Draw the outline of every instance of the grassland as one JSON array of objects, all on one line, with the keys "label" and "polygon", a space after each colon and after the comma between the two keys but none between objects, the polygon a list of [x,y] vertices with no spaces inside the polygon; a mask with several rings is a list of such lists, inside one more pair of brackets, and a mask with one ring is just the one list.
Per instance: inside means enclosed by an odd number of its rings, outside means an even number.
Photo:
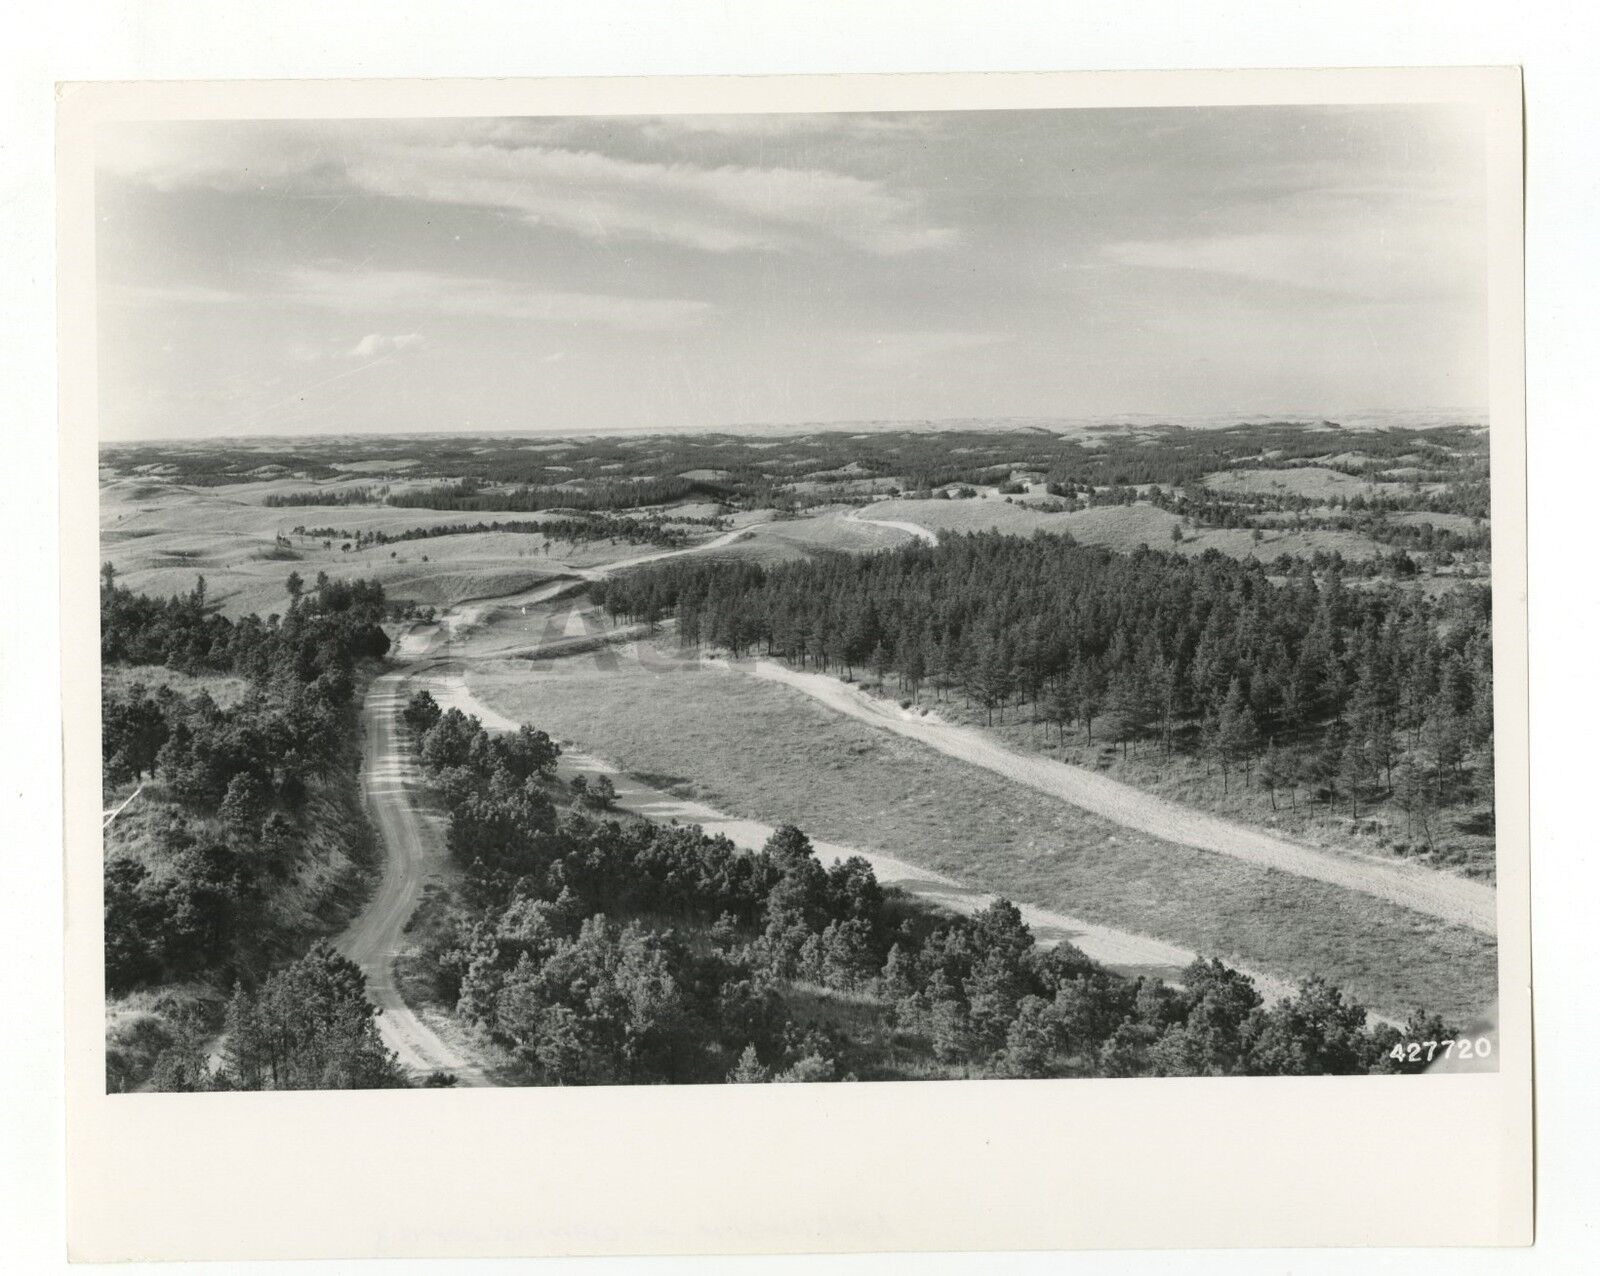
[{"label": "grassland", "polygon": [[[1378,482],[1320,466],[1303,466],[1283,469],[1258,469],[1244,468],[1215,472],[1205,476],[1203,482],[1210,490],[1220,493],[1260,492],[1265,493],[1281,492],[1312,498],[1371,496],[1385,494],[1402,494],[1408,490],[1408,484],[1393,482]],[[1423,490],[1443,490],[1443,484],[1424,484]]]},{"label": "grassland", "polygon": [[[1351,559],[1364,559],[1386,551],[1383,545],[1357,533],[1329,530],[1268,530],[1258,543],[1247,528],[1187,528],[1177,515],[1144,502],[1127,505],[1108,505],[1067,512],[1041,512],[1020,501],[1011,503],[991,496],[959,500],[893,500],[876,503],[863,510],[862,517],[911,522],[935,531],[960,532],[994,530],[1013,535],[1031,535],[1037,532],[1068,533],[1080,542],[1129,553],[1141,546],[1196,555],[1212,549],[1236,558],[1274,559],[1283,553],[1301,557],[1319,551],[1338,552]],[[1175,525],[1184,539],[1175,545],[1171,539]]]},{"label": "grassland", "polygon": [[[1237,768],[1225,792],[1218,770],[1203,758],[1184,752],[1165,757],[1157,740],[1143,740],[1124,751],[1098,733],[1092,740],[1080,725],[1061,733],[1057,726],[1035,718],[1035,706],[1006,706],[991,716],[954,693],[943,699],[924,690],[917,700],[950,721],[983,728],[1016,749],[1034,752],[1104,774],[1145,791],[1287,837],[1310,846],[1339,848],[1365,855],[1398,858],[1482,880],[1495,879],[1495,844],[1493,816],[1487,807],[1462,807],[1436,818],[1432,846],[1427,845],[1420,828],[1408,832],[1403,811],[1387,800],[1362,802],[1354,819],[1347,802],[1312,801],[1303,785],[1267,790],[1256,775],[1247,780]],[[868,677],[857,682],[863,689],[899,702],[903,696],[893,684],[882,688]]]},{"label": "grassland", "polygon": [[[190,591],[197,575],[205,575],[209,595],[229,617],[278,611],[285,605],[284,581],[292,570],[309,580],[319,573],[377,579],[391,597],[436,606],[528,589],[569,566],[595,566],[640,552],[622,540],[574,543],[536,533],[484,532],[357,548],[349,540],[296,533],[294,527],[395,535],[413,529],[495,520],[496,516],[395,508],[378,505],[272,507],[261,503],[270,495],[307,490],[309,484],[277,481],[201,489],[134,479],[105,484],[101,492],[102,559],[114,564],[123,585],[158,597]],[[338,490],[363,486],[337,481],[316,486]],[[560,514],[502,516],[537,522]]]},{"label": "grassland", "polygon": [[629,771],[668,780],[724,811],[773,823],[793,820],[821,839],[877,850],[987,889],[1291,977],[1323,973],[1381,1012],[1402,1015],[1418,1003],[1457,1018],[1475,1013],[1493,997],[1496,976],[1493,941],[1370,898],[1135,834],[1058,802],[828,711],[794,690],[703,667],[685,667],[649,650],[651,670],[632,660],[604,672],[592,656],[554,662],[489,664],[468,673],[472,692],[496,710],[575,742]]},{"label": "grassland", "polygon": [[850,519],[846,512],[834,511],[812,517],[771,522],[754,529],[756,539],[797,546],[806,552],[821,549],[855,552],[868,552],[907,544],[911,537],[902,532]]}]

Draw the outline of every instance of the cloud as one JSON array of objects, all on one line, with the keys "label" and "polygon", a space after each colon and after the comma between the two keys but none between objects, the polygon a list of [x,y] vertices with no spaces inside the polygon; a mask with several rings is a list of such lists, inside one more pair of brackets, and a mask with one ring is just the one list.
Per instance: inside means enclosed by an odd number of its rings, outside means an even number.
[{"label": "cloud", "polygon": [[928,132],[937,127],[937,117],[918,113],[863,113],[842,113],[687,114],[653,117],[640,123],[639,128],[648,136],[667,137],[698,134],[740,138],[773,138],[815,135],[861,137],[897,137]]},{"label": "cloud", "polygon": [[378,333],[368,333],[347,352],[348,358],[368,358],[379,356],[397,354],[405,351],[418,348],[424,344],[424,339],[417,333],[390,335]]},{"label": "cloud", "polygon": [[575,325],[593,325],[631,331],[673,330],[698,324],[713,310],[709,303],[697,300],[549,291],[505,280],[451,275],[425,271],[356,271],[300,266],[288,272],[282,297],[292,302],[354,313],[419,314]]},{"label": "cloud", "polygon": [[[711,304],[701,300],[545,290],[515,281],[414,270],[378,270],[299,266],[279,274],[251,278],[252,287],[230,288],[109,284],[106,294],[120,303],[137,305],[242,304],[299,305],[355,314],[501,319],[524,322],[598,326],[624,331],[670,331],[697,326],[715,310]],[[385,335],[374,331],[348,353],[351,358],[418,347],[424,339],[418,334]]]},{"label": "cloud", "polygon": [[956,230],[926,223],[920,201],[877,180],[821,169],[646,161],[523,140],[513,128],[467,124],[293,125],[146,127],[125,132],[101,151],[102,169],[164,191],[203,189],[337,196],[354,192],[412,201],[495,209],[592,240],[649,240],[720,253],[744,250],[800,251],[844,247],[889,256],[949,246],[959,238]]},{"label": "cloud", "polygon": [[1425,225],[1327,226],[1292,230],[1147,241],[1118,241],[1103,246],[1102,257],[1116,264],[1166,271],[1193,272],[1236,278],[1252,283],[1357,299],[1414,301],[1472,292],[1483,285],[1473,266],[1481,260],[1481,239],[1472,229],[1434,220]]},{"label": "cloud", "polygon": [[240,299],[240,294],[229,290],[210,286],[180,283],[163,285],[122,283],[107,285],[102,291],[102,296],[109,301],[126,305],[214,305],[231,303]]}]

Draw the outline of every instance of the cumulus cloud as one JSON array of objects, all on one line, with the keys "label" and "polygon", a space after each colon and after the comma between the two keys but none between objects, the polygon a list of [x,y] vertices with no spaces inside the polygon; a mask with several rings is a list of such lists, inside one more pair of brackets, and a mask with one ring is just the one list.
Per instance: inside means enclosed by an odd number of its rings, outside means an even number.
[{"label": "cumulus cloud", "polygon": [[346,354],[351,358],[369,358],[396,354],[421,347],[425,343],[421,335],[414,333],[393,335],[378,333],[369,333],[360,339]]},{"label": "cumulus cloud", "polygon": [[513,132],[458,127],[453,133],[439,125],[275,125],[202,130],[192,125],[137,130],[102,151],[102,169],[162,190],[202,189],[335,194],[356,192],[405,200],[496,209],[593,240],[651,240],[720,253],[756,249],[790,251],[845,246],[889,256],[946,246],[957,241],[957,231],[927,222],[919,199],[877,180],[821,169],[647,161],[522,140]]}]

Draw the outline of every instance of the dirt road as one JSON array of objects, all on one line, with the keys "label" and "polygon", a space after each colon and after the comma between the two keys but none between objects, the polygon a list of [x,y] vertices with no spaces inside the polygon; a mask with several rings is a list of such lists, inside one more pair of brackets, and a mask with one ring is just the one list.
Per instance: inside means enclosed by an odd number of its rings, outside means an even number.
[{"label": "dirt road", "polygon": [[407,694],[404,670],[383,675],[374,681],[362,706],[364,736],[361,782],[368,809],[387,853],[381,883],[373,899],[337,942],[338,949],[363,969],[370,998],[379,1009],[378,1026],[384,1041],[410,1073],[420,1076],[436,1071],[452,1073],[460,1085],[481,1086],[492,1084],[482,1070],[447,1044],[415,1014],[402,998],[394,979],[393,964],[404,930],[427,880],[443,869],[446,851],[441,830],[417,802],[420,774],[405,740],[399,714]]},{"label": "dirt road", "polygon": [[906,521],[877,519],[863,517],[858,510],[852,510],[844,516],[850,521],[902,531],[930,544],[937,544],[937,535],[931,530],[918,524]]},{"label": "dirt road", "polygon": [[[575,568],[520,594],[472,600],[452,609],[436,624],[412,626],[401,636],[393,655],[401,667],[374,680],[362,707],[363,743],[361,782],[365,801],[386,853],[377,894],[336,942],[336,948],[362,968],[370,997],[379,1010],[378,1026],[384,1041],[410,1073],[420,1077],[436,1071],[452,1073],[460,1085],[483,1086],[493,1084],[484,1071],[429,1028],[404,1001],[394,979],[393,963],[401,947],[404,929],[419,902],[424,885],[444,871],[448,854],[440,822],[420,801],[422,783],[419,768],[406,742],[399,714],[414,688],[446,677],[447,661],[465,654],[456,644],[499,615],[554,600],[612,572],[677,555],[715,549],[743,536],[734,530],[687,549],[652,552],[595,568]],[[475,656],[501,655],[530,646],[524,633],[499,646],[485,642]]]},{"label": "dirt road", "polygon": [[1316,850],[1148,794],[1102,775],[1050,759],[1015,752],[982,731],[903,709],[829,676],[797,671],[768,660],[736,662],[734,668],[799,689],[836,711],[919,742],[946,754],[1063,800],[1123,826],[1180,845],[1226,855],[1381,898],[1410,909],[1493,936],[1496,929],[1495,894],[1493,888],[1443,873],[1394,862]]}]

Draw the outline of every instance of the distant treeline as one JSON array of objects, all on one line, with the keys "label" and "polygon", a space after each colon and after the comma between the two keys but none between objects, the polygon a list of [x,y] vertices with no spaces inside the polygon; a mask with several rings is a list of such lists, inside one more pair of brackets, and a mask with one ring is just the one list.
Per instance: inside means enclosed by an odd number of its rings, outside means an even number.
[{"label": "distant treeline", "polygon": [[[982,485],[1003,481],[1012,469],[1035,471],[1055,483],[1094,487],[1164,484],[1180,487],[1241,463],[1283,469],[1314,463],[1357,475],[1401,467],[1455,487],[1488,479],[1486,433],[1469,426],[1367,430],[1310,429],[1298,422],[1248,423],[1221,429],[1182,429],[1165,425],[1058,432],[1048,422],[1028,429],[1000,422],[969,429],[812,430],[789,438],[715,434],[595,437],[552,441],[532,452],[525,439],[490,436],[452,440],[329,442],[288,455],[273,454],[284,468],[314,478],[345,475],[335,466],[387,458],[406,465],[408,477],[459,480],[556,492],[549,462],[558,457],[565,478],[606,488],[627,503],[658,503],[646,497],[628,502],[625,482],[710,469],[728,473],[714,485],[726,498],[742,504],[784,504],[776,486],[815,474],[825,486],[851,478],[896,476],[905,490],[924,490],[951,483]],[[206,451],[162,445],[111,446],[103,450],[103,463],[127,475],[159,469],[184,480],[259,482],[262,450],[223,444]],[[1414,509],[1414,494],[1395,492]],[[280,503],[303,503],[297,495]],[[574,504],[568,496],[552,503]]]},{"label": "distant treeline", "polygon": [[[618,539],[628,543],[675,547],[687,544],[690,534],[686,527],[668,524],[657,518],[637,518],[613,515],[608,517],[574,518],[547,517],[538,521],[519,520],[446,524],[415,528],[396,533],[374,530],[298,526],[292,530],[297,534],[316,539],[348,541],[358,549],[371,545],[383,545],[451,536],[490,533],[540,534],[551,541],[580,542]],[[674,519],[673,524],[716,526],[722,521],[715,518]]]},{"label": "distant treeline", "polygon": [[[1406,512],[1449,514],[1488,520],[1488,482],[1462,482],[1440,492],[1418,493],[1414,492],[1334,494],[1311,497],[1288,493],[1230,492],[1218,495],[1198,485],[1173,495],[1156,488],[1147,495],[1154,505],[1188,518],[1202,526],[1226,527],[1283,526],[1283,520],[1267,520],[1261,516],[1271,513],[1293,513],[1292,526],[1356,531],[1391,544],[1406,544],[1416,549],[1458,551],[1488,547],[1490,530],[1487,522],[1468,533],[1451,532],[1424,521],[1397,523],[1386,516]],[[1120,489],[1117,495],[1132,501],[1134,489]]]},{"label": "distant treeline", "polygon": [[[754,855],[702,830],[558,809],[551,799],[558,747],[532,727],[498,738],[421,692],[405,711],[422,758],[450,810],[450,847],[466,872],[468,907],[430,944],[429,959],[444,997],[515,1053],[538,1082],[554,1084],[799,1081],[971,1076],[1001,1077],[1354,1073],[1413,1069],[1389,1054],[1401,1033],[1365,1027],[1366,1012],[1317,979],[1288,1002],[1267,1010],[1250,980],[1214,961],[1195,962],[1177,988],[1106,972],[1069,944],[1040,950],[1015,907],[1001,900],[970,919],[933,913],[880,886],[867,862],[856,856],[825,869],[802,831],[785,825]],[[1424,1040],[1445,1040],[1445,1026],[1419,1013],[1408,1031]],[[831,1016],[813,1009],[820,993],[849,998],[851,1014]]]},{"label": "distant treeline", "polygon": [[275,508],[305,506],[346,506],[370,504],[380,501],[389,488],[385,485],[380,487],[366,486],[350,488],[322,489],[306,489],[285,493],[270,493],[262,500],[265,507]]},{"label": "distant treeline", "polygon": [[1272,784],[1306,783],[1324,794],[1342,793],[1353,805],[1379,791],[1399,797],[1425,829],[1435,808],[1490,789],[1492,722],[1491,616],[1489,591],[1464,589],[1437,601],[1399,588],[1351,589],[1335,571],[1320,578],[1302,563],[1286,585],[1273,584],[1262,566],[1209,552],[1195,557],[1146,550],[1124,555],[1047,534],[1023,539],[983,532],[861,557],[834,555],[779,565],[681,560],[651,565],[594,585],[594,596],[615,616],[648,623],[675,614],[684,642],[713,644],[741,655],[756,649],[818,670],[895,676],[906,693],[959,691],[990,713],[1023,703],[1060,729],[1077,724],[1120,745],[1151,739],[1164,753],[1195,748],[1216,761],[1224,787],[1232,773],[1265,762],[1261,779]]},{"label": "distant treeline", "polygon": [[727,499],[728,486],[710,482],[671,476],[602,482],[583,488],[560,486],[523,486],[508,490],[485,491],[482,480],[467,479],[389,496],[388,503],[395,507],[443,510],[531,512],[563,508],[605,511],[706,500],[717,501]]}]

